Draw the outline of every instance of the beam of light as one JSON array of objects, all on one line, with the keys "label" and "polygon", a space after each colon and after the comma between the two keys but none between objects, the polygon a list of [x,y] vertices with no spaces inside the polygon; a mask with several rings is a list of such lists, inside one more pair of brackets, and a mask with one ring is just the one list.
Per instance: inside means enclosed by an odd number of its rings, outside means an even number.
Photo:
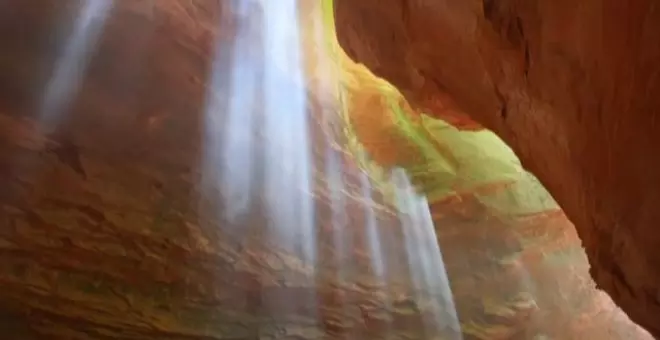
[{"label": "beam of light", "polygon": [[449,282],[435,232],[433,223],[426,198],[416,193],[405,171],[401,169],[395,169],[392,174],[392,179],[395,186],[396,197],[405,238],[404,242],[408,258],[411,279],[419,299],[430,298],[427,305],[431,315],[430,318],[425,318],[425,323],[428,331],[434,333],[436,332],[449,335],[453,339],[463,339]]},{"label": "beam of light", "polygon": [[422,289],[422,282],[421,273],[418,263],[420,259],[416,242],[419,241],[414,237],[415,229],[419,224],[416,218],[418,214],[412,213],[411,204],[411,199],[415,199],[413,195],[409,180],[404,170],[400,169],[395,169],[392,174],[392,178],[395,188],[396,202],[402,226],[404,239],[404,245],[410,269],[411,281],[415,289],[418,291]]},{"label": "beam of light", "polygon": [[418,196],[417,205],[417,213],[419,214],[421,225],[420,236],[422,243],[421,252],[421,256],[428,256],[427,268],[426,269],[429,275],[427,276],[428,284],[433,291],[439,292],[438,297],[441,300],[438,307],[442,306],[443,310],[436,310],[434,316],[438,319],[445,320],[445,325],[455,332],[460,336],[461,330],[451,289],[449,284],[449,280],[439,245],[427,198],[423,196]]},{"label": "beam of light", "polygon": [[383,252],[381,242],[380,230],[374,209],[373,190],[370,180],[366,172],[362,171],[360,174],[361,193],[366,205],[364,210],[365,216],[365,224],[366,236],[373,268],[375,274],[380,283],[384,285],[386,278],[385,265],[383,256]]},{"label": "beam of light", "polygon": [[[208,216],[217,221],[241,242],[249,237],[248,229],[265,236],[264,243],[276,249],[293,254],[303,262],[304,278],[295,270],[286,268],[278,279],[279,285],[289,288],[304,287],[315,284],[316,240],[314,201],[312,186],[312,167],[307,98],[300,45],[297,5],[296,0],[233,0],[230,5],[232,20],[223,20],[221,30],[235,30],[233,45],[217,41],[205,112],[205,132],[201,189],[205,199],[202,210],[207,209],[216,216]],[[278,300],[271,301],[267,292],[263,292],[259,308],[274,317],[283,308],[300,312],[316,320],[312,314],[317,310],[315,290],[302,289],[296,299],[284,307]],[[252,215],[264,215],[266,219],[263,226],[252,219]],[[205,206],[209,203],[215,204],[215,193],[221,194],[221,206]]]},{"label": "beam of light", "polygon": [[[350,255],[353,240],[348,228],[349,224],[347,206],[347,201],[345,193],[346,187],[343,176],[345,170],[339,152],[331,147],[330,145],[326,145],[325,150],[325,163],[324,161],[326,179],[329,196],[331,212],[330,224],[332,239],[332,252],[334,256],[336,267],[336,272],[334,278],[339,284],[343,284],[351,280],[351,274],[345,264],[347,255]],[[340,299],[342,313],[348,314],[351,303],[351,297],[342,296]],[[324,111],[323,117],[326,128],[328,125],[328,113]]]},{"label": "beam of light", "polygon": [[[257,0],[237,0],[232,2],[232,14],[237,25],[233,47],[229,47],[219,40],[217,44],[205,111],[205,131],[202,188],[208,196],[212,190],[219,189],[223,199],[223,216],[231,222],[238,222],[241,217],[254,212],[257,189],[261,189],[270,229],[280,247],[296,252],[308,264],[314,264],[316,255],[316,243],[314,225],[314,209],[312,193],[312,175],[307,96],[303,75],[302,54],[300,50],[297,4],[295,0],[273,1]],[[255,172],[263,172],[263,187],[256,188]],[[218,207],[204,207],[217,210]],[[256,149],[264,149],[257,154]]]},{"label": "beam of light", "polygon": [[[262,29],[264,54],[263,75],[264,112],[262,129],[266,143],[264,150],[264,197],[269,218],[269,229],[283,246],[287,247],[303,261],[308,276],[305,280],[315,286],[317,255],[316,223],[313,190],[313,165],[310,130],[310,122],[301,45],[297,0],[260,0],[264,20]],[[315,291],[307,289],[292,303],[296,309],[306,314],[312,323],[318,323],[318,303]],[[275,311],[281,306],[273,306]]]},{"label": "beam of light", "polygon": [[265,57],[264,64],[264,135],[267,141],[265,148],[266,161],[265,168],[265,197],[273,230],[277,233],[283,243],[293,247],[307,265],[313,265],[316,261],[316,243],[314,209],[312,193],[311,152],[309,130],[309,121],[299,32],[297,0],[261,0],[264,16],[263,32]]},{"label": "beam of light", "polygon": [[[350,251],[350,239],[348,239],[351,235],[347,233],[348,221],[345,190],[346,188],[343,177],[344,170],[341,161],[339,152],[328,145],[325,151],[325,173],[327,177],[327,184],[329,192],[331,209],[331,217],[330,222],[332,230],[332,243],[340,263],[345,256],[347,251]],[[337,276],[340,281],[346,279],[343,266],[339,266]]]},{"label": "beam of light", "polygon": [[83,79],[86,68],[89,62],[89,58],[94,50],[105,25],[106,20],[113,6],[113,0],[85,0],[74,25],[73,31],[56,62],[54,71],[47,84],[39,113],[42,124],[47,128],[53,128],[61,118],[63,111],[68,109]]},{"label": "beam of light", "polygon": [[[267,235],[274,246],[297,255],[305,265],[306,273],[315,287],[317,255],[316,222],[312,180],[313,162],[311,143],[325,143],[324,165],[331,207],[330,234],[339,262],[337,281],[351,285],[359,275],[346,258],[355,252],[363,236],[375,276],[384,289],[389,283],[381,232],[376,213],[373,209],[373,189],[367,174],[356,171],[353,175],[360,180],[360,196],[364,201],[364,225],[350,225],[347,190],[349,186],[344,179],[345,167],[339,152],[331,147],[330,136],[310,136],[310,121],[299,29],[296,0],[235,0],[235,13],[238,25],[234,46],[229,47],[218,45],[206,113],[207,128],[204,176],[215,180],[204,183],[220,189],[224,204],[222,208],[232,225],[245,221],[243,217],[263,207],[267,217]],[[406,253],[418,301],[432,305],[423,313],[432,315],[426,322],[430,332],[445,332],[447,328],[459,329],[450,289],[425,199],[415,195],[405,173],[394,176],[400,185],[401,218],[404,222]],[[314,311],[318,302],[311,290],[302,290],[297,301],[290,301],[287,309]],[[285,271],[281,279],[288,288],[301,283]],[[282,303],[264,300],[268,311],[276,314]],[[321,112],[324,126],[332,125],[329,117],[334,112]],[[350,314],[353,302],[350,297],[344,303],[346,314]],[[322,74],[318,79],[324,85],[333,85]],[[255,178],[255,168],[259,168],[264,178]],[[319,64],[330,62],[320,55]],[[261,194],[259,205],[255,204],[257,193]],[[255,126],[259,126],[260,136],[255,136]],[[317,71],[322,72],[323,65],[318,65]],[[356,231],[363,232],[359,237],[354,236]]]},{"label": "beam of light", "polygon": [[[371,266],[378,284],[378,289],[382,289],[387,292],[390,287],[386,267],[386,263],[384,254],[385,246],[383,243],[381,225],[379,225],[374,208],[375,203],[373,195],[374,190],[370,179],[368,175],[365,171],[361,171],[359,175],[362,198],[365,202],[364,212],[365,216],[365,225],[364,225]],[[386,334],[385,339],[391,339],[393,335],[391,331],[393,323],[389,322],[386,326]],[[391,307],[391,298],[388,293],[383,301],[388,311]]]},{"label": "beam of light", "polygon": [[229,49],[223,42],[218,42],[213,65],[210,90],[207,97],[205,120],[205,177],[204,190],[220,188],[225,216],[232,226],[248,214],[253,206],[255,155],[253,151],[259,142],[254,133],[254,128],[258,123],[255,119],[255,112],[260,109],[259,86],[261,67],[260,44],[261,35],[259,31],[262,24],[254,11],[253,1],[238,1],[233,13],[237,21],[236,33],[233,45]]}]

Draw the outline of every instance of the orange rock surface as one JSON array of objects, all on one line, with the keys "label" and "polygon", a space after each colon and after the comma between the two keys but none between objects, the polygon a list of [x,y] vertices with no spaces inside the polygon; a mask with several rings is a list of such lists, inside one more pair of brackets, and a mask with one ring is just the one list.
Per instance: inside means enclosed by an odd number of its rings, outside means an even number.
[{"label": "orange rock surface", "polygon": [[[308,112],[313,135],[311,163],[316,167],[312,196],[306,196],[316,209],[317,264],[313,268],[272,238],[263,206],[255,203],[241,220],[230,224],[225,207],[204,186],[208,146],[207,96],[213,80],[213,66],[219,67],[218,78],[226,82],[234,61],[229,57],[237,41],[237,31],[245,22],[231,2],[203,0],[116,0],[89,55],[72,69],[82,71],[74,97],[44,125],[43,94],[79,18],[78,9],[83,0],[25,0],[0,3],[0,95],[0,328],[7,339],[122,339],[432,339],[443,333],[422,327],[429,310],[413,297],[410,273],[405,263],[402,225],[377,192],[373,192],[375,203],[365,202],[361,174],[349,156],[330,148],[331,135],[323,123],[324,114],[340,110],[319,89],[307,84]],[[467,198],[432,207],[465,338],[479,339],[540,338],[644,339],[649,337],[589,285],[585,261],[551,262],[542,257],[579,249],[579,243],[563,215],[551,215],[528,221],[496,221],[482,207]],[[386,282],[376,275],[367,246],[366,220],[372,207],[378,224],[388,271]],[[342,194],[346,226],[338,228],[331,215],[331,172],[325,170],[328,154],[337,158],[345,186]],[[479,128],[450,102],[424,104],[449,110],[467,128]],[[375,108],[374,93],[354,94],[362,109]],[[222,124],[211,134],[218,138],[229,134]],[[295,89],[299,85],[283,77],[278,84]],[[263,103],[254,99],[254,112],[263,113]],[[257,151],[273,141],[259,137]],[[255,47],[252,57],[259,59],[265,52]],[[219,103],[232,95],[224,87]],[[218,111],[224,120],[230,112],[226,109]],[[337,233],[346,243],[337,246]],[[265,170],[261,162],[254,172]]]},{"label": "orange rock surface", "polygon": [[471,117],[503,138],[516,152],[525,166],[541,180],[574,223],[588,255],[593,278],[633,319],[659,336],[660,300],[657,295],[660,289],[660,237],[656,227],[660,212],[656,207],[660,201],[660,161],[654,155],[660,141],[658,122],[660,80],[657,76],[660,66],[660,12],[654,0],[617,1],[491,0],[452,1],[336,0],[335,11],[339,41],[349,55],[398,87],[413,104],[441,117],[449,110]]}]

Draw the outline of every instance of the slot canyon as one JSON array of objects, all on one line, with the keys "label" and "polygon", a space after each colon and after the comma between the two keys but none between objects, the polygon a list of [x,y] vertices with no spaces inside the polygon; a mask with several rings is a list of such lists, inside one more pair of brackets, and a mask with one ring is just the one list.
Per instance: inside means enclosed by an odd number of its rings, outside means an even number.
[{"label": "slot canyon", "polygon": [[0,0],[0,335],[10,340],[212,340],[321,339],[452,340],[563,339],[650,340],[660,335],[660,258],[652,254],[660,240],[651,227],[660,216],[659,165],[650,151],[660,142],[655,120],[660,101],[653,98],[660,85],[660,15],[654,1],[463,0]]}]

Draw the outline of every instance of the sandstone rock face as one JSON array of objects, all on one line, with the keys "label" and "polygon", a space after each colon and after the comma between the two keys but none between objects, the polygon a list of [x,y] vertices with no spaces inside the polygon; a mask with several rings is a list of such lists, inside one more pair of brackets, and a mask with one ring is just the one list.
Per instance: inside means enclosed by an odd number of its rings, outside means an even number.
[{"label": "sandstone rock face", "polygon": [[[649,335],[633,324],[605,293],[596,289],[588,272],[589,266],[574,227],[534,177],[525,172],[509,149],[489,131],[462,131],[411,109],[401,102],[401,97],[364,69],[356,67],[344,81],[352,96],[347,114],[353,133],[372,161],[385,167],[399,166],[405,169],[420,192],[424,192],[430,202],[436,231],[443,256],[464,338],[485,340],[498,339],[650,339]],[[388,191],[376,170],[373,177]],[[361,164],[367,169],[371,168],[368,160]]]},{"label": "sandstone rock face", "polygon": [[[300,252],[275,237],[301,232],[293,225],[270,229],[271,220],[262,204],[263,183],[241,188],[253,198],[247,212],[238,217],[227,214],[234,200],[218,199],[222,173],[232,173],[234,182],[252,172],[260,179],[269,166],[264,160],[287,159],[287,152],[265,156],[266,149],[279,142],[255,123],[253,132],[238,137],[265,136],[239,144],[232,162],[222,163],[213,157],[226,155],[225,145],[213,143],[231,135],[230,120],[253,114],[263,119],[268,110],[259,91],[249,91],[248,80],[261,81],[265,50],[249,38],[259,34],[259,8],[234,8],[242,2],[157,0],[115,1],[113,7],[102,7],[112,1],[31,0],[0,4],[0,39],[6,52],[0,58],[0,269],[0,328],[9,339],[382,339],[437,338],[445,331],[423,327],[429,318],[427,306],[433,292],[415,297],[404,254],[402,230],[396,215],[379,204],[378,194],[372,192],[375,203],[365,199],[369,188],[351,159],[330,146],[330,134],[322,129],[325,112],[335,116],[336,107],[322,105],[287,74],[275,73],[280,105],[271,107],[287,128],[287,104],[302,96],[308,102],[303,113],[312,119],[298,128],[311,130],[309,165],[320,172],[312,175],[312,188],[303,195],[294,195],[294,185],[278,192],[283,209],[305,201],[316,209],[312,232],[316,257],[314,265],[300,259]],[[365,228],[371,222],[381,230],[382,260],[388,263],[387,282],[374,271]],[[230,107],[230,99],[243,98],[236,113]],[[236,68],[243,73],[235,79],[244,83],[230,84]],[[325,172],[329,157],[338,170]],[[256,164],[249,169],[244,162],[251,154]],[[305,147],[299,142],[289,154]],[[345,186],[338,194],[337,181]],[[212,89],[217,98],[206,96]],[[207,111],[210,101],[216,110]]]},{"label": "sandstone rock face", "polygon": [[660,11],[655,0],[616,1],[486,0],[451,1],[335,0],[335,11],[339,41],[349,55],[398,87],[414,105],[441,117],[471,117],[500,136],[516,151],[524,165],[542,181],[574,223],[588,255],[593,278],[633,319],[656,335],[660,335],[657,321],[660,316],[660,252],[660,236],[655,227],[660,217],[660,178],[658,158],[653,156],[660,143],[659,111],[660,67]]},{"label": "sandstone rock face", "polygon": [[[238,145],[232,162],[223,164],[214,156],[229,156],[220,141],[232,138],[231,118],[253,115],[262,119],[269,109],[284,115],[287,106],[267,106],[260,91],[236,93],[265,78],[261,64],[267,51],[250,39],[259,39],[260,6],[238,7],[246,2],[199,0],[23,0],[0,3],[0,109],[0,331],[10,339],[246,339],[434,339],[457,334],[432,320],[446,321],[453,310],[431,310],[429,303],[437,292],[415,289],[406,251],[420,251],[405,245],[405,227],[398,216],[370,186],[349,155],[335,148],[345,142],[326,125],[339,108],[324,96],[323,74],[307,90],[286,75],[275,73],[280,105],[305,97],[311,135],[308,163],[315,171],[308,193],[294,195],[293,186],[277,193],[281,207],[306,201],[315,208],[313,227],[306,236],[314,240],[314,265],[286,242],[287,235],[302,231],[292,226],[273,227],[263,203],[263,178],[271,160],[287,157],[287,153],[265,154],[278,141],[256,124],[247,136],[262,136]],[[648,339],[589,284],[577,239],[561,213],[513,222],[494,219],[483,207],[468,198],[431,206],[465,339]],[[249,174],[258,180],[244,190],[253,198],[246,213],[228,214],[239,200],[219,199],[223,172],[233,174],[231,186]],[[465,128],[479,128],[457,109],[456,103],[439,102],[435,95],[429,105],[443,106],[445,118]],[[362,109],[384,109],[372,89],[353,89]],[[378,227],[380,251],[375,253],[370,243],[373,224]],[[231,111],[231,99],[240,98],[239,113]],[[238,85],[230,83],[237,68],[241,72]],[[307,55],[310,69],[319,61]],[[245,166],[249,154],[253,165]]]}]

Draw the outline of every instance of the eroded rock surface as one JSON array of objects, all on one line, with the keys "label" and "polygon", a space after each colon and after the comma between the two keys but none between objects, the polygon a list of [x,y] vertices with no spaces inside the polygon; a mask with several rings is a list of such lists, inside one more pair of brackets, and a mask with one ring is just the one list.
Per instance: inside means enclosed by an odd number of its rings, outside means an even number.
[{"label": "eroded rock surface", "polygon": [[[216,94],[231,95],[229,81],[237,29],[245,29],[245,20],[228,5],[240,2],[201,0],[117,0],[88,56],[73,68],[78,90],[60,110],[43,110],[43,96],[79,18],[79,5],[88,1],[24,0],[0,3],[0,92],[0,330],[11,339],[341,339],[432,339],[442,332],[425,329],[428,299],[414,297],[400,221],[386,206],[378,205],[373,212],[382,237],[383,260],[387,265],[387,285],[376,274],[365,228],[369,211],[365,204],[362,176],[347,155],[329,150],[329,140],[318,128],[324,111],[338,110],[310,93],[308,109],[314,134],[312,163],[322,170],[330,152],[343,165],[345,221],[342,246],[337,244],[338,230],[331,214],[330,172],[316,173],[312,202],[316,208],[317,266],[306,264],[269,235],[268,218],[258,204],[240,221],[229,224],[225,206],[204,186],[209,152],[209,132],[219,138],[229,133],[221,127],[210,131],[207,109],[209,87],[218,86]],[[432,208],[466,339],[553,337],[557,338],[636,339],[646,336],[608,303],[600,304],[586,278],[584,262],[573,262],[577,242],[561,213],[515,224],[494,219],[468,199]],[[258,62],[265,52],[256,47],[242,61]],[[464,122],[466,127],[476,127],[454,108],[452,122]],[[361,109],[378,108],[370,91]],[[283,76],[277,82],[285,88],[299,86]],[[553,279],[570,269],[572,274],[560,282]],[[220,107],[221,119],[227,119],[228,107]],[[249,108],[264,113],[259,101]],[[374,191],[375,203],[383,201]]]},{"label": "eroded rock surface", "polygon": [[[212,158],[224,152],[212,142],[227,135],[228,115],[263,114],[266,108],[257,95],[233,112],[225,105],[244,88],[231,82],[231,73],[243,63],[244,80],[260,68],[264,52],[254,40],[248,54],[232,58],[239,37],[235,32],[250,25],[245,18],[259,15],[257,6],[243,15],[227,1],[116,1],[88,55],[68,69],[74,75],[60,86],[78,85],[69,101],[57,110],[43,109],[44,95],[69,46],[81,47],[80,34],[75,35],[80,5],[105,1],[32,0],[0,3],[0,38],[5,52],[0,57],[0,269],[0,327],[7,339],[332,339],[345,337],[363,339],[413,339],[438,337],[438,332],[424,328],[428,298],[413,298],[411,276],[406,270],[400,224],[392,212],[377,206],[373,217],[387,239],[382,241],[390,279],[385,286],[371,268],[364,226],[371,210],[365,206],[361,174],[345,155],[334,149],[319,127],[323,112],[336,116],[335,107],[324,107],[309,95],[306,110],[315,139],[311,141],[314,157],[305,159],[322,170],[329,153],[341,172],[314,174],[314,190],[292,199],[309,201],[317,209],[312,231],[318,239],[316,267],[304,262],[272,234],[300,232],[287,226],[269,230],[269,219],[258,202],[239,220],[230,224],[226,205],[218,199],[215,172],[230,171]],[[343,224],[339,227],[330,212],[330,188],[326,181],[329,175],[342,177]],[[243,161],[250,152],[264,152],[266,144],[278,142],[262,135],[254,145],[244,144],[237,161]],[[275,80],[278,88],[291,89],[283,104],[304,89],[281,72]],[[209,88],[218,96],[215,110],[207,112]],[[283,204],[295,204],[288,195],[297,189],[292,187],[280,193]],[[261,200],[262,188],[254,189],[254,202]],[[258,163],[252,170],[266,172],[266,164]],[[261,27],[246,27],[255,35]],[[215,125],[209,115],[223,123]],[[232,169],[245,174],[247,168]]]},{"label": "eroded rock surface", "polygon": [[660,212],[656,207],[660,201],[660,161],[654,155],[660,143],[660,129],[658,125],[660,80],[657,75],[660,70],[660,12],[654,0],[615,1],[489,0],[449,1],[335,0],[335,11],[339,41],[348,54],[394,84],[417,106],[438,116],[461,117],[469,116],[497,133],[516,151],[525,166],[543,182],[574,223],[588,255],[594,280],[635,320],[658,336],[660,276],[660,235],[656,227]]}]

